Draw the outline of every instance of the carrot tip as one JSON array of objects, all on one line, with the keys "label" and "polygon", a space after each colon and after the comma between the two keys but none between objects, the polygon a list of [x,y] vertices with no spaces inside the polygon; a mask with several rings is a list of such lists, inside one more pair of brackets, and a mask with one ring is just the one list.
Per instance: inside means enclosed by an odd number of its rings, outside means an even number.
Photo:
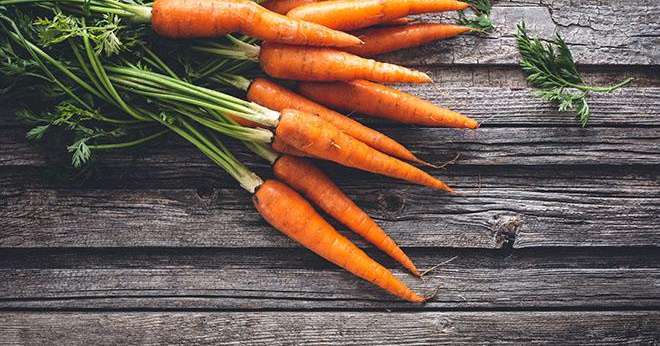
[{"label": "carrot tip", "polygon": [[436,169],[442,168],[441,167],[431,163],[423,160],[416,157],[415,157],[413,161],[413,162],[429,167]]}]

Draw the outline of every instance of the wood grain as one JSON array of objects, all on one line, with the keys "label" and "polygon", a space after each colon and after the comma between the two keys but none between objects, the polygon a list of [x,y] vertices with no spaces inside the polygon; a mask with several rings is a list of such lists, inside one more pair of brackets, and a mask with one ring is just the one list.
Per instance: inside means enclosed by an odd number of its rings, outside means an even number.
[{"label": "wood grain", "polygon": [[[583,170],[567,167],[504,168],[500,167],[456,167],[448,171],[446,180],[461,193],[460,197],[430,192],[427,189],[387,180],[388,189],[382,189],[383,180],[345,169],[328,170],[339,184],[403,246],[435,246],[497,248],[509,243],[516,247],[541,246],[621,246],[658,245],[658,172],[652,167],[631,172],[629,168],[604,167]],[[102,179],[82,188],[72,188],[70,183],[43,183],[39,175],[21,170],[0,177],[4,189],[0,193],[0,218],[5,219],[5,230],[0,236],[0,247],[123,247],[138,246],[291,247],[293,243],[265,224],[250,204],[248,194],[234,187],[215,186],[215,181],[228,181],[228,177],[213,175],[192,184],[181,181],[198,169],[174,165],[166,174],[146,166],[133,172],[136,180],[122,187],[111,184],[133,179],[121,169],[103,172]],[[154,189],[144,189],[154,183]]]},{"label": "wood grain", "polygon": [[[613,0],[599,1],[595,0],[581,1],[560,0],[551,2],[534,0],[497,1],[492,13],[492,18],[496,27],[494,32],[485,37],[465,36],[387,55],[383,59],[390,62],[421,66],[441,64],[517,64],[519,58],[515,42],[516,24],[525,20],[531,35],[549,38],[557,32],[564,38],[579,64],[635,65],[660,65],[660,25],[657,20],[660,15],[660,4],[653,0],[639,0],[627,1]],[[453,20],[454,14],[420,16],[426,21],[438,21]]]},{"label": "wood grain", "polygon": [[439,287],[439,294],[427,304],[419,306],[398,301],[371,284],[361,280],[304,250],[274,249],[254,249],[250,251],[225,249],[174,250],[170,249],[103,249],[99,250],[12,250],[4,255],[6,262],[0,268],[0,308],[135,309],[141,308],[162,309],[375,309],[471,309],[522,308],[526,309],[584,307],[595,308],[657,308],[660,304],[656,288],[660,281],[660,257],[650,249],[605,252],[594,249],[589,251],[542,251],[531,249],[512,253],[478,250],[409,249],[409,254],[421,269],[444,263],[421,281],[414,278],[377,252],[369,251],[376,258],[389,266],[396,275],[420,293],[428,293]]},{"label": "wood grain", "polygon": [[96,344],[103,345],[161,345],[165,344],[240,345],[338,344],[347,345],[362,345],[425,344],[444,345],[484,343],[511,344],[582,344],[586,345],[623,344],[650,345],[656,343],[660,337],[657,327],[660,317],[658,312],[631,311],[627,312],[445,312],[399,313],[394,320],[391,314],[384,312],[275,312],[262,313],[244,312],[181,312],[79,313],[61,313],[8,312],[0,314],[0,333],[4,334],[9,345],[24,343],[82,345]]}]

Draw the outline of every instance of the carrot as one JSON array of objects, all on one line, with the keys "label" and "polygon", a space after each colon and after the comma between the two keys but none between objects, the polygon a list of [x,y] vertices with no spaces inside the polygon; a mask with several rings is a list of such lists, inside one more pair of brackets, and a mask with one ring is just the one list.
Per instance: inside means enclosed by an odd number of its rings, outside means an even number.
[{"label": "carrot", "polygon": [[415,18],[405,17],[401,17],[403,18],[398,18],[376,24],[375,27],[381,27],[398,26],[405,25],[413,23],[417,21]]},{"label": "carrot", "polygon": [[343,48],[341,50],[363,57],[369,57],[402,49],[419,46],[434,41],[453,37],[471,30],[471,28],[464,26],[444,24],[419,23],[415,24],[400,26],[367,29],[356,34],[365,44]]},{"label": "carrot", "polygon": [[393,295],[410,302],[420,303],[426,300],[415,293],[384,267],[369,257],[366,253],[337,231],[315,211],[313,207],[299,194],[281,182],[274,180],[267,180],[258,189],[253,197],[253,202],[256,208],[268,223],[289,237],[327,260],[368,281],[382,288]]},{"label": "carrot", "polygon": [[363,79],[384,82],[400,82],[423,83],[431,82],[431,78],[421,72],[412,70],[396,65],[378,62],[374,60],[362,58],[352,54],[329,48],[295,46],[265,42],[261,47],[259,59],[262,69],[269,75],[276,78],[309,81],[330,81]]},{"label": "carrot", "polygon": [[399,160],[372,148],[360,141],[346,134],[333,125],[322,119],[311,114],[291,109],[286,109],[280,113],[280,119],[275,131],[275,136],[284,142],[299,150],[318,158],[334,161],[345,166],[351,167],[408,181],[414,183],[450,192],[453,192],[446,184],[414,166]]},{"label": "carrot", "polygon": [[154,31],[160,35],[170,38],[194,38],[217,37],[233,32],[241,32],[256,38],[278,42],[302,45],[331,46],[343,47],[360,44],[360,40],[351,35],[327,28],[320,25],[290,18],[270,11],[249,0],[156,0],[152,10],[151,21]]},{"label": "carrot", "polygon": [[375,149],[401,159],[415,162],[424,163],[402,145],[389,137],[337,112],[331,110],[291,91],[271,81],[261,78],[256,78],[250,85],[247,94],[247,99],[266,107],[277,111],[281,111],[288,108],[295,109],[314,114],[329,122],[344,132],[361,141]]},{"label": "carrot", "polygon": [[323,25],[337,30],[348,31],[363,28],[413,14],[458,10],[463,10],[469,7],[468,3],[452,0],[362,0],[358,1],[352,0],[334,0],[311,3],[294,8],[288,12],[287,16]]},{"label": "carrot", "polygon": [[410,94],[382,85],[362,80],[357,81],[325,83],[300,83],[298,89],[301,94],[313,100],[329,107],[350,112],[356,112],[367,115],[384,118],[403,123],[431,126],[461,128],[476,128],[480,125],[473,119],[461,114],[435,105]]},{"label": "carrot", "polygon": [[386,233],[335,184],[319,169],[308,160],[291,156],[281,156],[272,167],[276,177],[290,186],[337,220],[400,263],[414,274],[420,276],[419,272],[411,260]]},{"label": "carrot", "polygon": [[283,154],[300,157],[312,157],[312,156],[291,146],[280,139],[274,136],[271,146],[276,152]]},{"label": "carrot", "polygon": [[271,0],[261,3],[260,5],[265,8],[277,13],[281,14],[286,15],[286,13],[295,8],[301,6],[305,4],[318,2],[325,0]]}]

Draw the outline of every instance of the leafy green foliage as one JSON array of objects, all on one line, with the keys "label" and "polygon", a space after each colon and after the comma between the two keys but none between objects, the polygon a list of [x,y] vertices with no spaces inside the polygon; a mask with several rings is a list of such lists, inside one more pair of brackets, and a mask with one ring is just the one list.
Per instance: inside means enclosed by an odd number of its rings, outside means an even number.
[{"label": "leafy green foliage", "polygon": [[586,126],[591,115],[588,103],[589,93],[594,92],[609,93],[629,83],[632,79],[628,79],[608,87],[596,87],[587,85],[580,74],[574,61],[572,54],[565,41],[557,33],[554,39],[548,40],[542,40],[538,38],[529,38],[524,22],[518,25],[516,34],[517,46],[522,58],[520,64],[527,77],[528,83],[539,89],[535,93],[539,98],[555,103],[561,112],[574,110],[581,125]]},{"label": "leafy green foliage", "polygon": [[474,28],[475,30],[486,33],[494,30],[494,25],[490,17],[492,8],[492,4],[490,0],[469,0],[464,2],[470,3],[473,14],[472,16],[466,15],[464,11],[459,11],[459,17],[458,24]]}]

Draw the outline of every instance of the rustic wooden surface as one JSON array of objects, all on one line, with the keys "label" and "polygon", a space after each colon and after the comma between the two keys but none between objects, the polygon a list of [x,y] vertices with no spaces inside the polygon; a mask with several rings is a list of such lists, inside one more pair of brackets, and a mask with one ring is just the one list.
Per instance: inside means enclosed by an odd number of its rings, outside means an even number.
[{"label": "rustic wooden surface", "polygon": [[[417,291],[428,292],[439,286],[439,295],[425,306],[413,306],[396,300],[307,252],[266,225],[251,208],[248,195],[192,148],[173,138],[139,151],[111,153],[98,158],[95,170],[73,180],[65,171],[67,157],[58,150],[31,145],[24,138],[25,128],[5,109],[0,108],[0,344],[80,344],[253,343],[384,344],[503,343],[657,344],[660,339],[660,182],[660,3],[654,0],[522,1],[499,1],[492,12],[498,29],[487,37],[465,37],[383,57],[430,72],[437,84],[402,88],[486,121],[479,131],[417,128],[370,120],[366,122],[395,137],[429,161],[442,163],[460,154],[456,163],[442,170],[430,170],[462,191],[457,197],[327,164],[322,164],[338,183],[389,231],[422,269],[446,262],[422,281],[411,277],[390,260],[352,237]],[[587,80],[606,84],[632,75],[634,83],[610,96],[595,95],[590,102],[594,114],[587,129],[577,127],[574,118],[535,98],[518,68],[513,36],[516,22],[524,18],[533,32],[548,36],[558,30],[570,44]],[[241,154],[262,176],[270,176],[267,165]]]}]

